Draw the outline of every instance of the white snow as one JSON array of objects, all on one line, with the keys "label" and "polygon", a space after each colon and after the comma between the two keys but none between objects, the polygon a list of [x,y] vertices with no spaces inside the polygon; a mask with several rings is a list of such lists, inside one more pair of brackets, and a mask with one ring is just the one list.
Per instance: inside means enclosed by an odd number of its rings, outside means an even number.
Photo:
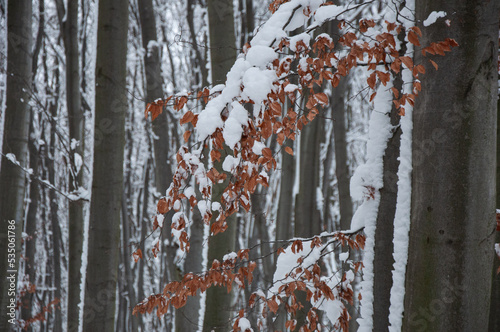
[{"label": "white snow", "polygon": [[162,214],[157,214],[156,217],[159,227],[161,228],[163,227],[164,215]]},{"label": "white snow", "polygon": [[256,107],[260,107],[261,103],[267,98],[268,93],[270,93],[272,89],[272,84],[277,78],[276,74],[274,70],[262,70],[256,67],[252,67],[247,70],[244,74],[242,84],[243,82],[244,88],[242,94],[243,99],[249,98],[254,101]]},{"label": "white snow", "polygon": [[438,18],[446,17],[447,15],[447,13],[443,11],[434,11],[432,12],[431,12],[426,20],[424,20],[423,25],[426,27],[431,25],[436,22]]},{"label": "white snow", "polygon": [[249,49],[246,56],[246,60],[253,66],[257,67],[264,68],[270,63],[274,60],[278,58],[278,55],[271,47],[259,45],[255,45]]},{"label": "white snow", "polygon": [[225,141],[228,146],[233,150],[235,146],[240,140],[243,132],[243,126],[248,124],[248,114],[245,108],[238,102],[234,102],[231,104],[232,108],[227,119],[224,124],[223,135]]},{"label": "white snow", "polygon": [[258,141],[255,141],[253,146],[252,149],[253,152],[258,155],[262,155],[262,150],[267,146],[263,143]]},{"label": "white snow", "polygon": [[243,317],[244,318],[240,318],[238,322],[238,327],[239,327],[241,332],[246,332],[248,331],[253,332],[253,330],[251,327],[250,321],[247,319]]},{"label": "white snow", "polygon": [[240,161],[240,158],[238,157],[234,157],[230,155],[229,155],[224,159],[222,167],[224,171],[228,172],[232,172],[234,168],[235,168],[239,165]]},{"label": "white snow", "polygon": [[305,45],[309,45],[309,44],[311,37],[309,33],[303,32],[305,33],[302,33],[292,37],[290,37],[290,50],[294,52],[298,51],[297,50],[297,43],[301,42],[302,41]]}]

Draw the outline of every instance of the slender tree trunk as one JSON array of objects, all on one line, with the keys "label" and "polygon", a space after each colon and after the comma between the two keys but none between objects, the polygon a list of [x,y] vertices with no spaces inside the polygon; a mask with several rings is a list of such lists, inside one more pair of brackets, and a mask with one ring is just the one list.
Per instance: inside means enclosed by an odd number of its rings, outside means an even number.
[{"label": "slender tree trunk", "polygon": [[84,331],[102,331],[115,332],[115,312],[117,273],[120,251],[119,246],[120,238],[121,205],[123,186],[124,133],[125,114],[127,109],[126,80],[126,65],[128,18],[128,0],[100,0],[97,39],[96,89],[95,110],[94,169],[90,215],[89,244],[83,327]]},{"label": "slender tree trunk", "polygon": [[[494,259],[492,283],[491,302],[490,306],[489,327],[489,332],[495,332],[500,330],[500,274],[497,272],[500,266],[500,257],[495,253]],[[500,208],[500,150],[499,152],[500,144],[500,118],[498,114],[500,111],[500,99],[498,99],[497,105],[497,153],[496,184],[496,205],[497,209]],[[500,243],[500,231],[497,230],[496,233],[495,243]]]},{"label": "slender tree trunk", "polygon": [[420,42],[422,46],[449,37],[454,38],[460,46],[454,49],[444,57],[428,56],[440,66],[436,72],[418,49],[415,53],[415,63],[425,64],[426,72],[421,81],[423,93],[418,98],[414,109],[413,142],[413,156],[412,211],[403,327],[403,331],[487,331],[490,302],[495,221],[495,171],[498,75],[497,67],[499,12],[499,1],[478,0],[430,1],[416,1],[416,22],[423,22],[432,11],[444,11],[452,14],[450,28],[443,20],[425,28],[426,32]]},{"label": "slender tree trunk", "polygon": [[331,104],[333,120],[333,131],[335,151],[335,175],[337,179],[338,192],[339,196],[340,218],[340,230],[349,230],[353,214],[353,210],[350,192],[350,176],[347,152],[346,132],[345,113],[346,112],[344,100],[346,89],[346,78],[343,78],[339,83],[339,85],[332,91]]},{"label": "slender tree trunk", "polygon": [[[321,224],[321,217],[317,202],[317,189],[319,185],[320,167],[320,141],[323,137],[320,119],[314,119],[311,123],[307,124],[300,133],[299,179],[299,191],[296,197],[295,212],[295,222],[294,235],[298,237],[310,237],[321,233],[322,229]],[[306,323],[307,314],[311,308],[311,303],[306,300],[306,293],[303,291],[297,291],[297,300],[305,307],[297,311],[297,325],[296,332]]]},{"label": "slender tree trunk", "polygon": [[[84,116],[81,104],[80,81],[79,49],[78,40],[78,1],[68,1],[65,15],[66,21],[60,16],[60,22],[64,43],[66,59],[66,102],[68,111],[70,150],[70,160],[69,191],[79,196],[79,190],[83,183],[83,168],[84,154]],[[82,255],[83,245],[84,205],[82,200],[69,202],[69,237],[68,296],[67,316],[68,330],[76,330],[79,325],[80,310],[81,276]],[[63,3],[58,3],[59,7],[63,7]]]},{"label": "slender tree trunk", "polygon": [[[380,189],[380,200],[376,222],[373,270],[374,275],[373,282],[373,296],[374,300],[373,307],[373,327],[374,331],[388,330],[389,325],[390,294],[392,286],[392,273],[394,261],[393,255],[394,249],[393,238],[394,240],[394,219],[396,210],[397,200],[398,184],[397,186],[401,138],[401,128],[399,127],[400,119],[399,110],[393,105],[390,114],[386,115],[390,117],[390,122],[394,129],[391,137],[389,138],[383,159],[383,188]],[[398,91],[402,91],[402,82],[401,73],[394,76],[393,85]],[[404,40],[401,44],[400,56],[407,52]],[[402,40],[404,32],[401,32],[399,39]]]},{"label": "slender tree trunk", "polygon": [[[31,26],[32,6],[32,0],[8,1],[7,26],[7,93],[0,175],[0,229],[0,331],[8,331],[13,325],[8,321],[11,319],[15,320],[15,311],[8,307],[15,299],[18,271],[21,249],[21,234],[23,230],[25,187],[26,177],[22,169],[4,156],[12,153],[22,167],[27,167],[29,120],[29,107],[32,67],[32,30]],[[14,243],[14,248],[8,245]],[[13,292],[9,290],[14,286]]]},{"label": "slender tree trunk", "polygon": [[[25,275],[27,275],[30,284],[34,284],[36,276],[36,264],[35,260],[36,242],[37,215],[40,192],[40,188],[37,180],[32,180],[30,184],[30,190],[29,197],[30,201],[26,221],[25,231],[29,238],[25,242]],[[35,135],[33,127],[35,121],[33,116],[34,112],[32,109],[30,124],[29,151],[29,166],[33,171],[33,177],[38,177],[39,148],[35,138]],[[34,293],[27,293],[22,300],[21,319],[26,320],[32,317],[32,310]]]},{"label": "slender tree trunk", "polygon": [[[52,236],[52,245],[51,249],[52,253],[51,257],[53,261],[53,275],[52,286],[54,290],[54,297],[62,301],[61,292],[62,282],[61,261],[61,251],[62,239],[58,216],[59,206],[58,198],[55,189],[51,188],[49,191],[50,211],[50,217]],[[57,143],[56,132],[58,112],[58,105],[56,101],[50,103],[49,109],[51,118],[50,119],[51,126],[50,133],[49,151],[47,160],[48,176],[49,183],[57,187],[56,170],[56,165],[55,161],[57,153],[56,152],[56,147]],[[55,332],[62,332],[62,319],[60,310],[56,310],[54,313],[54,317],[53,328]],[[54,95],[59,95],[58,87],[56,87],[56,91],[54,91]],[[55,76],[59,78],[58,70],[56,70]],[[59,86],[57,82],[55,86]]]},{"label": "slender tree trunk", "polygon": [[[232,66],[236,58],[233,5],[233,0],[209,0],[207,3],[208,7],[212,84],[216,84],[225,83],[226,75]],[[214,330],[226,330],[230,328],[230,321],[232,317],[232,294],[224,287],[211,287],[207,289],[203,330],[204,332],[208,332]],[[225,254],[234,251],[235,245],[237,225],[236,220],[236,215],[234,214],[226,220],[228,227],[225,232],[210,237],[209,241],[208,258],[208,267],[209,269],[214,259],[221,260]],[[227,185],[228,179],[221,184],[214,185],[212,189],[212,201],[216,202],[220,202],[223,192]],[[214,166],[219,172],[223,172],[221,162],[215,162]],[[221,159],[222,161],[227,154],[231,153],[230,149],[226,147]],[[215,213],[212,222],[218,217]]]},{"label": "slender tree trunk", "polygon": [[201,87],[208,86],[208,71],[206,67],[206,62],[198,46],[198,42],[196,38],[196,34],[194,26],[194,14],[195,0],[187,0],[187,20],[188,26],[190,33],[193,50],[195,54],[195,61],[197,68],[200,72],[201,77],[197,80],[197,84],[201,83]]}]

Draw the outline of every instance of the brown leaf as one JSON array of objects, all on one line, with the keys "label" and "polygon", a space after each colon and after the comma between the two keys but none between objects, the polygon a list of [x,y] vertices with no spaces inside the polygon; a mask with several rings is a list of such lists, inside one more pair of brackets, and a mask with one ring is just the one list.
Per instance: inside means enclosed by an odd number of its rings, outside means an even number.
[{"label": "brown leaf", "polygon": [[185,133],[183,135],[184,141],[187,142],[188,142],[189,138],[191,134],[191,131],[187,130],[189,131],[185,131]]},{"label": "brown leaf", "polygon": [[165,198],[162,198],[158,201],[157,206],[158,213],[163,214],[167,213],[168,211],[168,206],[167,202]]},{"label": "brown leaf", "polygon": [[412,31],[409,31],[408,36],[408,40],[413,44],[416,46],[420,46],[419,38],[418,37],[416,33]]},{"label": "brown leaf", "polygon": [[429,59],[429,60],[436,70],[438,70],[438,66],[437,63],[432,60]]},{"label": "brown leaf", "polygon": [[184,114],[184,115],[180,120],[180,124],[182,125],[186,123],[191,122],[192,119],[193,121],[194,115],[191,111],[189,111]]}]

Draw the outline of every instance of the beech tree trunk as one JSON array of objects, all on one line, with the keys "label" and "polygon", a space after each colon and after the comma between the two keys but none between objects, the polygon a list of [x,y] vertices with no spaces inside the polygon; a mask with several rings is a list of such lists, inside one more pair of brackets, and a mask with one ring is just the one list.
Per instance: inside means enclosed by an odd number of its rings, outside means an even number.
[{"label": "beech tree trunk", "polygon": [[[491,295],[490,313],[489,320],[489,332],[495,332],[500,330],[500,274],[496,272],[500,266],[500,259],[496,253],[494,257],[492,290]],[[496,158],[497,163],[496,174],[496,209],[500,208],[500,151],[498,150],[500,147],[500,116],[499,118],[498,113],[500,110],[500,99],[498,99],[497,106],[497,153]],[[500,243],[500,231],[496,231],[495,243]]]},{"label": "beech tree trunk", "polygon": [[[390,122],[394,129],[391,137],[389,138],[383,159],[383,188],[380,189],[380,200],[376,222],[374,255],[373,266],[373,296],[374,300],[373,307],[373,327],[374,331],[383,331],[388,330],[389,326],[390,292],[393,284],[392,279],[392,273],[394,261],[393,255],[394,249],[393,238],[394,240],[394,221],[397,203],[398,183],[397,172],[398,174],[402,130],[399,126],[400,120],[399,110],[393,105],[390,114],[386,115],[390,117]],[[401,72],[393,78],[393,85],[398,91],[402,91],[402,83]],[[403,55],[407,52],[404,40],[403,30],[399,36],[402,45],[399,54]]]},{"label": "beech tree trunk", "polygon": [[[69,191],[77,195],[79,190],[83,183],[83,165],[77,165],[77,158],[81,158],[83,163],[84,159],[84,114],[81,105],[79,52],[78,37],[78,1],[68,1],[65,15],[66,21],[60,16],[61,29],[64,43],[66,59],[66,99],[69,124],[70,158]],[[78,329],[80,313],[81,273],[84,227],[84,200],[69,201],[69,234],[68,243],[69,247],[67,319],[68,323],[68,330]],[[62,2],[57,3],[64,10]]]},{"label": "beech tree trunk", "polygon": [[[232,66],[236,58],[233,4],[233,0],[208,0],[207,4],[208,8],[210,43],[211,73],[213,85],[225,83],[227,73]],[[224,331],[230,329],[230,321],[233,316],[232,305],[232,294],[224,287],[215,286],[208,289],[206,295],[205,313],[203,327],[203,332],[209,332],[213,330],[220,331]],[[214,259],[221,260],[225,254],[234,251],[235,246],[237,226],[235,213],[226,220],[228,227],[225,232],[210,237],[209,241],[208,258],[208,264],[207,268],[210,268]],[[212,189],[212,201],[216,202],[220,202],[223,192],[227,185],[228,178],[224,183],[214,185]],[[221,173],[223,172],[222,167],[222,162],[215,162],[214,167]],[[231,153],[230,149],[226,147],[222,154],[222,161],[227,154]],[[217,217],[216,213],[212,218],[212,223]]]},{"label": "beech tree trunk", "polygon": [[414,111],[413,150],[412,212],[403,327],[403,331],[487,331],[490,303],[495,222],[495,174],[498,74],[497,69],[499,9],[499,2],[486,0],[428,0],[416,2],[416,22],[423,22],[432,11],[445,11],[450,15],[451,23],[449,28],[443,19],[426,28],[420,44],[427,45],[433,41],[454,38],[459,45],[444,57],[427,55],[439,65],[437,72],[417,48],[414,62],[424,64],[427,72],[422,78],[422,92],[417,100]]},{"label": "beech tree trunk", "polygon": [[128,0],[99,0],[99,6],[97,40],[96,84],[95,115],[94,170],[90,216],[89,241],[83,331],[104,331],[115,332],[115,310],[118,262],[120,254],[120,237],[121,205],[123,186],[124,135],[125,114],[127,110],[126,79],[126,65],[128,18]]},{"label": "beech tree trunk", "polygon": [[[7,68],[6,105],[0,175],[0,228],[0,331],[9,331],[13,325],[8,321],[17,317],[8,316],[12,311],[8,308],[17,293],[15,288],[10,292],[11,284],[17,286],[17,280],[21,249],[21,235],[23,231],[24,217],[24,205],[26,176],[23,170],[4,156],[12,153],[22,167],[27,167],[29,122],[29,104],[31,87],[32,61],[32,0],[18,0],[16,1],[8,1],[7,16]],[[15,244],[14,248],[8,246],[11,241]],[[8,262],[8,258],[14,260]]]},{"label": "beech tree trunk", "polygon": [[[321,217],[317,202],[317,190],[319,186],[320,176],[320,142],[324,138],[322,124],[322,119],[316,118],[310,123],[304,126],[300,134],[299,180],[299,191],[296,197],[295,212],[295,228],[294,235],[297,237],[310,237],[322,233]],[[297,311],[297,325],[296,332],[306,323],[307,314],[311,308],[311,303],[306,300],[306,293],[303,291],[297,291],[297,300],[305,307]]]}]

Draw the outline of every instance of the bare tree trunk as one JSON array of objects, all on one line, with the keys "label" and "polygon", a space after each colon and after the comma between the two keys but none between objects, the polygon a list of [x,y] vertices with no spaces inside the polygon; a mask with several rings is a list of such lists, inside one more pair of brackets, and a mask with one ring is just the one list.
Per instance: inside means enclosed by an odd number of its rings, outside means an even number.
[{"label": "bare tree trunk", "polygon": [[332,91],[331,104],[333,119],[333,131],[335,151],[335,175],[337,179],[338,192],[339,196],[340,216],[340,230],[349,230],[353,214],[353,210],[350,192],[350,177],[347,153],[346,131],[345,114],[346,110],[344,100],[346,89],[346,77],[340,81],[338,86]]},{"label": "bare tree trunk", "polygon": [[436,0],[416,1],[416,22],[422,22],[435,10],[453,14],[449,28],[443,20],[425,28],[426,32],[420,42],[423,45],[450,37],[460,45],[444,57],[427,56],[438,64],[439,70],[435,70],[417,49],[415,53],[415,63],[422,63],[427,71],[421,81],[423,93],[418,98],[414,109],[413,150],[412,210],[404,312],[403,331],[487,331],[490,303],[495,213],[495,177],[498,72],[497,68],[499,12],[499,2],[484,0],[456,0],[452,1]]},{"label": "bare tree trunk", "polygon": [[126,79],[126,65],[128,18],[128,0],[100,0],[97,39],[96,89],[95,112],[94,170],[90,215],[89,243],[83,326],[84,331],[102,331],[115,332],[115,317],[117,274],[120,252],[119,246],[120,240],[121,205],[123,186],[124,134],[125,115],[127,110]]},{"label": "bare tree trunk", "polygon": [[[78,196],[83,180],[83,169],[84,153],[84,114],[81,106],[79,53],[78,36],[78,1],[69,1],[65,10],[62,0],[55,1],[58,7],[58,15],[65,49],[66,61],[66,101],[68,113],[70,157],[69,191]],[[68,330],[75,330],[79,327],[80,308],[79,310],[81,287],[81,273],[83,242],[83,232],[84,218],[83,211],[84,205],[82,200],[69,201],[69,240],[68,293],[67,316]]]},{"label": "bare tree trunk", "polygon": [[[390,122],[394,129],[392,135],[388,140],[383,159],[383,186],[380,190],[380,200],[376,223],[373,268],[374,277],[373,280],[373,296],[374,300],[373,307],[373,329],[376,331],[388,330],[389,326],[390,294],[392,286],[392,273],[394,261],[393,255],[394,249],[394,221],[397,203],[398,183],[398,172],[402,130],[399,126],[400,120],[399,110],[393,105],[390,114],[386,115],[390,117]],[[393,78],[393,85],[398,91],[402,91],[402,81],[401,72]],[[400,55],[406,54],[406,44],[403,40],[404,36],[403,30],[398,37],[402,41],[401,45]]]},{"label": "bare tree trunk", "polygon": [[[49,191],[50,211],[50,216],[52,235],[52,249],[51,247],[53,264],[53,282],[52,286],[54,290],[54,297],[62,301],[61,290],[62,273],[61,270],[61,253],[62,239],[58,216],[59,206],[58,198],[55,189],[51,188]],[[50,138],[48,156],[47,160],[48,176],[49,181],[53,186],[57,187],[56,170],[56,147],[57,143],[56,132],[58,113],[58,105],[57,99],[49,104],[50,116]],[[60,310],[55,310],[54,317],[53,328],[55,332],[62,332],[62,319]],[[59,73],[57,69],[55,74],[56,80],[56,90],[53,92],[56,97],[59,93],[58,82]]]},{"label": "bare tree trunk", "polygon": [[[300,134],[299,179],[299,191],[296,197],[295,212],[295,222],[294,235],[298,237],[310,237],[321,233],[322,229],[321,224],[321,218],[317,203],[317,189],[319,185],[320,169],[320,141],[323,137],[320,119],[314,119],[311,123],[307,124],[303,129]],[[307,314],[311,308],[311,303],[306,300],[306,293],[302,291],[297,291],[297,299],[305,307],[297,311],[297,332],[306,322]]]},{"label": "bare tree trunk", "polygon": [[[13,325],[8,321],[11,319],[15,320],[15,309],[9,308],[16,299],[15,297],[21,248],[21,234],[23,230],[25,187],[26,177],[21,168],[5,157],[11,153],[23,168],[28,166],[27,156],[28,151],[29,115],[30,110],[29,106],[32,69],[32,0],[8,1],[7,20],[7,37],[8,41],[7,52],[7,93],[0,175],[0,229],[0,331],[8,331]],[[14,248],[8,245],[14,242]]]},{"label": "bare tree trunk", "polygon": [[[492,291],[491,294],[490,314],[489,319],[489,332],[495,332],[500,330],[500,274],[497,272],[500,267],[500,259],[496,253],[494,256]],[[497,209],[500,208],[500,150],[499,152],[500,144],[500,118],[498,114],[500,111],[500,99],[498,99],[497,105],[497,154],[496,183],[496,205]],[[497,230],[496,233],[495,243],[500,243],[500,231]]]},{"label": "bare tree trunk", "polygon": [[[208,7],[212,84],[218,84],[225,83],[226,75],[232,66],[236,58],[233,4],[233,0],[209,0],[207,3]],[[205,311],[203,327],[204,332],[215,330],[226,330],[230,328],[230,321],[232,317],[232,294],[224,287],[210,287],[207,291],[206,298]],[[221,260],[225,254],[234,251],[235,247],[237,225],[236,220],[236,215],[234,214],[226,220],[228,227],[225,232],[210,237],[209,241],[208,258],[208,268],[210,267],[214,259]],[[212,193],[212,201],[220,202],[223,192],[227,185],[228,178],[224,183],[214,185]],[[222,173],[222,162],[215,162],[214,166],[218,171]],[[225,146],[221,160],[228,154],[232,153],[229,148]],[[217,219],[217,214],[213,215],[212,222]]]}]

